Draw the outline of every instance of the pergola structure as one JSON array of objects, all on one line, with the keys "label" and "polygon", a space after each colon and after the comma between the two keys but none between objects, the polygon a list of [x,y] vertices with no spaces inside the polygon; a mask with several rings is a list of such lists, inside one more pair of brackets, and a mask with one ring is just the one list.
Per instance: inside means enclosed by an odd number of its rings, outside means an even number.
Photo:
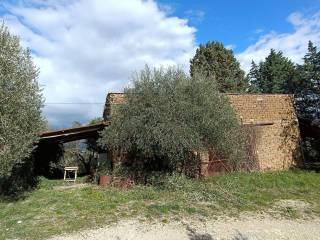
[{"label": "pergola structure", "polygon": [[40,142],[44,142],[44,141],[56,143],[64,143],[79,140],[88,138],[97,137],[99,136],[99,132],[103,130],[105,127],[109,125],[109,122],[103,122],[99,123],[85,126],[70,128],[54,131],[45,132],[40,134]]},{"label": "pergola structure", "polygon": [[[36,171],[37,175],[52,176],[59,176],[60,172],[50,172],[50,162],[57,162],[63,153],[63,151],[61,148],[61,144],[74,141],[85,139],[98,139],[100,130],[101,132],[105,127],[109,125],[109,122],[105,121],[98,123],[85,126],[69,128],[55,131],[50,131],[41,133],[39,141],[36,148],[34,152]],[[71,170],[76,171],[77,167],[75,166],[69,166],[65,168],[65,172]]]}]

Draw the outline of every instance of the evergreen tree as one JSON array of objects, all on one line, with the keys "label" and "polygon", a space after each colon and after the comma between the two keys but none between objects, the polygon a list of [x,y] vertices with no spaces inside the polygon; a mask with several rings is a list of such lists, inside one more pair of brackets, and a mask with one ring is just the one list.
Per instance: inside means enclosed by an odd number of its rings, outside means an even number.
[{"label": "evergreen tree", "polygon": [[[306,54],[303,59],[304,63],[298,66],[299,72],[299,77],[297,80],[297,86],[295,94],[296,98],[296,102],[297,110],[299,116],[312,122],[315,124],[320,121],[320,52],[317,51],[317,47],[309,40],[308,46],[308,50]],[[318,138],[307,137],[302,140],[305,152],[305,156],[308,161],[319,161],[320,153],[320,139]]]},{"label": "evergreen tree", "polygon": [[248,83],[250,83],[249,91],[252,92],[258,93],[261,92],[262,88],[260,79],[261,79],[260,75],[259,66],[253,61],[252,60],[251,67],[251,68],[247,76],[246,76]]},{"label": "evergreen tree", "polygon": [[318,118],[320,119],[320,52],[317,51],[317,47],[313,45],[314,44],[309,40],[308,47],[308,51],[303,59],[304,63],[298,66],[299,73],[299,77],[297,80],[295,93],[296,93],[298,112],[300,116],[311,119]]},{"label": "evergreen tree", "polygon": [[204,45],[200,45],[196,52],[195,56],[191,59],[190,64],[190,72],[191,76],[193,76],[198,73],[199,73],[205,76],[216,80],[218,87],[219,92],[241,92],[245,91],[247,87],[247,83],[244,77],[244,71],[240,69],[240,64],[234,56],[232,50],[226,49],[222,43],[216,42],[209,42]]},{"label": "evergreen tree", "polygon": [[297,72],[294,63],[286,57],[284,57],[281,51],[277,52],[273,49],[271,49],[270,54],[266,57],[265,61],[260,62],[259,65],[253,62],[251,69],[248,75],[248,78],[250,86],[249,90],[250,92],[271,93],[292,93],[294,90],[294,83]]},{"label": "evergreen tree", "polygon": [[[31,58],[29,50],[25,50],[21,48],[18,37],[11,34],[6,26],[2,25],[0,28],[0,190],[1,188],[1,180],[8,177],[13,173],[13,169],[19,168],[27,161],[34,147],[35,142],[38,140],[38,135],[44,125],[43,117],[41,117],[42,97],[37,81],[38,74],[38,70],[34,65]],[[31,167],[27,167],[24,171],[31,171]]]}]

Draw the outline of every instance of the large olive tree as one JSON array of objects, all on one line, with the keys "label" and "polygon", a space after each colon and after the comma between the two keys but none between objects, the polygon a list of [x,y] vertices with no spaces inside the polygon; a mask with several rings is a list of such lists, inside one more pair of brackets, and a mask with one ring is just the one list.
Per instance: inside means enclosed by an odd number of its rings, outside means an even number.
[{"label": "large olive tree", "polygon": [[146,161],[155,165],[167,163],[167,167],[172,171],[178,171],[188,164],[191,151],[202,151],[212,147],[222,157],[235,164],[240,162],[245,156],[245,146],[239,125],[234,112],[230,105],[226,96],[219,92],[215,81],[196,74],[191,78],[181,70],[172,68],[151,70],[147,68],[135,75],[130,88],[125,89],[127,103],[117,107],[111,121],[111,125],[105,129],[100,140],[101,145],[112,150],[121,150],[134,155],[137,161]]},{"label": "large olive tree", "polygon": [[10,176],[14,168],[23,164],[30,155],[38,138],[39,133],[44,124],[43,118],[41,116],[42,98],[41,91],[37,83],[38,71],[32,61],[29,50],[23,49],[20,45],[18,37],[10,33],[6,26],[3,23],[0,27],[0,177],[3,178]]}]

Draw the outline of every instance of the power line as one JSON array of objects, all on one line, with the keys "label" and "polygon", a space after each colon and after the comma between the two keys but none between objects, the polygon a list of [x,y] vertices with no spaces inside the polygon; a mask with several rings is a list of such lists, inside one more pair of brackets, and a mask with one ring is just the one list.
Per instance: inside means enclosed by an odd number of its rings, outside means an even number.
[{"label": "power line", "polygon": [[94,104],[99,105],[104,104],[106,103],[92,102],[46,102],[48,103],[44,103],[44,105],[56,105],[61,104],[59,105],[63,104],[65,105],[80,104]]}]

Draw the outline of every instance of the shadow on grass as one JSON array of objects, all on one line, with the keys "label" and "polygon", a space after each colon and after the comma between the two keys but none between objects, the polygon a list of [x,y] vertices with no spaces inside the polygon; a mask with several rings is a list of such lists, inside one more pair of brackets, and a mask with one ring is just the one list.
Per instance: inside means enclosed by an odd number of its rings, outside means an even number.
[{"label": "shadow on grass", "polygon": [[0,176],[0,200],[5,201],[15,201],[20,200],[25,198],[27,192],[31,191],[37,187],[39,183],[39,179],[30,168],[33,166],[28,162],[24,163],[26,164],[21,165],[17,165],[12,171],[11,175],[7,176]]}]

